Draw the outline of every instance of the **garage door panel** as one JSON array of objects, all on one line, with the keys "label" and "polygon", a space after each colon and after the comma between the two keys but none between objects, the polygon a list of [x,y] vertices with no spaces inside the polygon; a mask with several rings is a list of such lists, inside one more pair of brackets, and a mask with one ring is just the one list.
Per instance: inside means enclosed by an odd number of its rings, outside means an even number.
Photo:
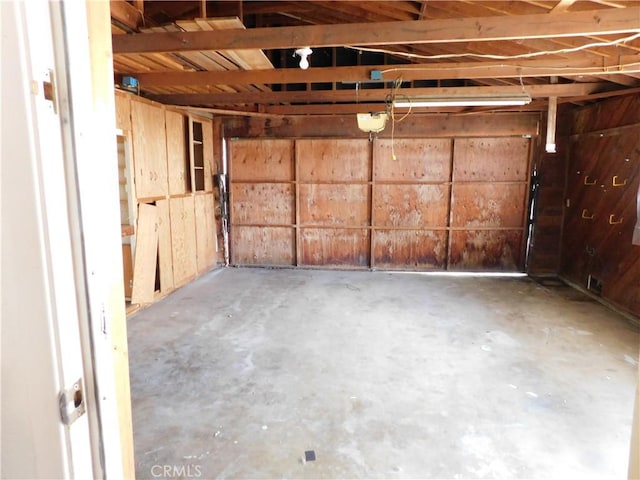
[{"label": "garage door panel", "polygon": [[523,232],[519,230],[466,230],[464,231],[451,231],[451,238],[449,266],[449,270],[470,271],[522,271],[522,238]]},{"label": "garage door panel", "polygon": [[369,266],[369,248],[370,242],[368,229],[342,229],[302,228],[300,234],[301,244],[300,246],[302,265],[315,266],[344,266],[365,267]]},{"label": "garage door panel", "polygon": [[369,207],[370,201],[369,186],[360,184],[351,185],[343,184],[303,184],[299,186],[300,204],[300,221],[302,225],[354,226],[367,226],[369,222]]},{"label": "garage door panel", "polygon": [[298,161],[298,180],[309,182],[325,182],[338,181],[342,182],[369,181],[371,177],[370,166],[370,145],[368,141],[359,139],[355,140],[305,139],[296,141],[296,154]]},{"label": "garage door panel", "polygon": [[447,231],[401,230],[376,230],[373,234],[373,265],[377,268],[384,268],[395,269],[399,268],[420,270],[427,269],[444,269],[447,252]]},{"label": "garage door panel", "polygon": [[[446,182],[450,179],[451,149],[451,139],[396,139],[392,140],[379,140],[374,143],[375,181],[382,181],[436,182]],[[396,159],[392,158],[394,151]]]},{"label": "garage door panel", "polygon": [[515,137],[500,138],[456,139],[454,146],[454,159],[453,178],[454,182],[459,181],[526,181],[528,177],[528,164],[530,139]]},{"label": "garage door panel", "polygon": [[254,224],[277,225],[287,225],[295,223],[295,190],[293,184],[273,183],[235,183],[230,186],[232,199],[231,214],[234,224]]},{"label": "garage door panel", "polygon": [[407,184],[399,185],[380,184],[375,187],[373,214],[375,226],[420,228],[431,227],[446,227],[449,215],[449,185],[413,185]]},{"label": "garage door panel", "polygon": [[234,226],[231,232],[231,245],[232,263],[236,265],[262,265],[289,266],[295,264],[295,232],[294,228],[278,227]]},{"label": "garage door panel", "polygon": [[293,141],[287,140],[259,139],[261,140],[234,140],[230,142],[230,150],[231,164],[230,175],[233,181],[250,181],[254,182],[265,181],[292,181],[294,177],[293,146]]},{"label": "garage door panel", "polygon": [[452,211],[452,227],[522,227],[524,220],[526,189],[526,184],[497,184],[454,184],[453,188]]}]

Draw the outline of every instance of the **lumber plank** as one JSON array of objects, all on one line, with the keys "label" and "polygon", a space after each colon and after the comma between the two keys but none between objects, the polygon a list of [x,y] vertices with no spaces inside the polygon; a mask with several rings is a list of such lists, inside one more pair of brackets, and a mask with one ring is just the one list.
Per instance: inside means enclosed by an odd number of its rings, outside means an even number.
[{"label": "lumber plank", "polygon": [[[404,80],[429,80],[471,78],[485,79],[508,78],[524,78],[557,75],[562,76],[595,75],[621,75],[640,71],[640,60],[637,55],[620,56],[616,65],[607,64],[600,59],[582,57],[578,58],[555,60],[521,60],[511,63],[489,61],[479,62],[452,62],[405,64],[391,66],[385,65],[330,67],[318,67],[305,70],[288,68],[272,69],[192,72],[188,71],[162,72],[137,72],[132,69],[129,73],[135,74],[143,88],[180,85],[201,86],[216,84],[237,85],[258,83],[273,84],[331,82],[337,79],[342,82],[369,82],[372,71],[381,71],[384,81],[393,81],[400,77]],[[116,60],[125,57],[118,54]]]},{"label": "lumber plank", "polygon": [[[530,135],[535,136],[539,134],[539,115],[535,113],[507,113],[490,114],[458,115],[411,115],[395,126],[395,138],[449,138],[458,136],[473,137],[481,137]],[[316,137],[355,138],[368,139],[368,135],[358,129],[355,115],[339,115],[331,117],[296,117],[285,119],[246,118],[242,119],[230,118],[225,120],[225,134],[230,137],[260,138],[261,142],[267,141],[265,137],[288,138],[301,137],[312,138]],[[378,134],[378,138],[389,138],[392,130],[388,127]],[[260,165],[265,162],[254,161],[254,165]],[[232,166],[234,174],[237,164]],[[237,142],[230,142],[232,148]],[[230,158],[235,158],[233,150]],[[247,174],[247,181],[252,178]],[[255,156],[259,158],[259,151]],[[282,142],[287,140],[276,140]]]},{"label": "lumber plank", "polygon": [[236,31],[233,36],[222,30],[191,32],[157,33],[130,35],[113,35],[113,53],[174,52],[213,50],[297,48],[302,44],[314,47],[352,45],[392,45],[412,43],[417,44],[481,41],[512,40],[520,41],[524,39],[581,36],[637,32],[639,28],[640,6],[627,8],[558,13],[553,15],[543,14],[519,15],[506,18],[502,16],[370,23],[258,28]]},{"label": "lumber plank", "polygon": [[131,302],[135,304],[148,304],[153,303],[154,299],[155,281],[156,261],[158,248],[158,229],[157,208],[151,204],[139,204],[138,213],[138,220],[134,266],[133,283],[131,297]]},{"label": "lumber plank", "polygon": [[[167,94],[150,96],[155,100],[165,104],[190,105],[217,105],[224,104],[312,102],[314,103],[325,102],[355,101],[356,96],[355,90],[315,90],[313,91],[256,92],[196,94]],[[507,94],[521,94],[523,89],[520,85],[508,86],[450,87],[416,88],[401,89],[400,93],[404,96],[469,96]],[[552,84],[527,85],[524,90],[533,98],[555,96],[562,97],[588,95],[603,90],[608,85],[607,81],[590,83]],[[388,96],[388,90],[384,89],[359,90],[358,95],[359,101],[384,101]]]}]

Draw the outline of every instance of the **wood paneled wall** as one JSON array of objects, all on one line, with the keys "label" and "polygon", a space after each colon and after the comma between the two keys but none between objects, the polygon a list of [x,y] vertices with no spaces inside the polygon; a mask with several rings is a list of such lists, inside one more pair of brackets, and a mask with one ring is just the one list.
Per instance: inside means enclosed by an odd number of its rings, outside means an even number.
[{"label": "wood paneled wall", "polygon": [[562,250],[561,274],[569,280],[582,287],[600,293],[603,299],[624,310],[640,316],[640,246],[632,244],[633,231],[637,220],[637,199],[640,181],[640,94],[613,99],[580,109],[574,112],[569,147],[565,217]]},{"label": "wood paneled wall", "polygon": [[537,175],[531,180],[537,183],[537,187],[533,197],[535,215],[531,231],[530,246],[528,262],[528,273],[534,275],[558,275],[560,271],[561,253],[561,244],[564,215],[566,178],[569,149],[569,141],[571,118],[570,111],[559,114],[556,131],[557,145],[557,153],[546,153],[543,141],[546,136],[546,119],[541,119],[542,129],[541,135],[537,138],[534,169]]},{"label": "wood paneled wall", "polygon": [[[190,117],[184,113],[127,93],[116,91],[116,126],[132,144],[130,161],[135,195],[132,201],[137,203],[138,214],[132,239],[134,270],[131,304],[149,304],[179,287],[216,265],[217,255],[216,211],[220,211],[214,199],[213,173],[218,171],[218,162],[215,155],[213,141],[215,134],[212,120],[199,117]],[[194,169],[191,159],[194,143],[202,154],[204,176],[201,183],[202,190],[197,191],[192,180]],[[188,134],[195,120],[202,125],[202,139],[189,139]]]}]

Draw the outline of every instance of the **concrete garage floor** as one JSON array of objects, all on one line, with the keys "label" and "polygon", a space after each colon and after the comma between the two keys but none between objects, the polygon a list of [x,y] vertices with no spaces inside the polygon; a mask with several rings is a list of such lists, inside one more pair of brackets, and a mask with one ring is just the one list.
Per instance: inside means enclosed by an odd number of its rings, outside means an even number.
[{"label": "concrete garage floor", "polygon": [[[302,270],[228,269],[211,273],[129,319],[129,341],[137,478],[449,478],[529,478],[552,479],[626,478],[633,401],[638,372],[639,332],[627,320],[566,286],[545,287],[527,278],[456,278],[397,273]],[[313,450],[317,460],[304,463],[305,451]]]}]

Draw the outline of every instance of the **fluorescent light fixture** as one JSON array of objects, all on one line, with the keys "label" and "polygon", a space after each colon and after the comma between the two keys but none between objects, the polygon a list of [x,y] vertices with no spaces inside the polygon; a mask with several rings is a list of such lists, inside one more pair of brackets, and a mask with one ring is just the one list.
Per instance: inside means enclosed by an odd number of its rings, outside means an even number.
[{"label": "fluorescent light fixture", "polygon": [[457,106],[519,106],[531,103],[531,97],[525,93],[520,95],[496,96],[463,96],[441,97],[434,96],[432,97],[418,97],[399,100],[393,100],[394,107],[399,108],[434,107]]}]

